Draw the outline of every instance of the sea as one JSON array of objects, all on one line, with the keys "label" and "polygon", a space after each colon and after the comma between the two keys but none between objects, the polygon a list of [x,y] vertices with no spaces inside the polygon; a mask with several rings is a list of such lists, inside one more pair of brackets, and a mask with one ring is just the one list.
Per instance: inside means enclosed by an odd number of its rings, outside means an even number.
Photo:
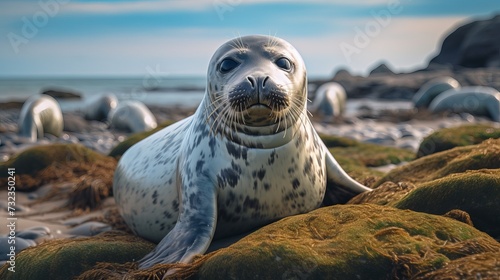
[{"label": "sea", "polygon": [[109,94],[114,94],[120,100],[138,100],[148,105],[171,107],[196,107],[201,101],[204,94],[206,81],[206,77],[151,77],[147,78],[125,77],[114,77],[112,78],[0,78],[0,102],[15,101],[24,101],[30,96],[39,94],[46,90],[52,90],[65,91],[79,94],[83,99],[71,100],[58,100],[63,111],[72,111],[81,109],[93,100],[102,95]]}]

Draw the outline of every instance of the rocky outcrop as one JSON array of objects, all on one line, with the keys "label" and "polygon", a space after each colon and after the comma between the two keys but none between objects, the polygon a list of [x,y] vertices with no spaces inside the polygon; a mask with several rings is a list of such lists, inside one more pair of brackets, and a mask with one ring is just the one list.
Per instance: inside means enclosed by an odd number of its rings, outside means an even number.
[{"label": "rocky outcrop", "polygon": [[477,20],[459,27],[445,38],[442,45],[440,53],[430,61],[430,63],[447,64],[454,66],[458,66],[471,68],[492,67],[500,67],[500,36],[497,35],[500,28],[500,14],[492,18],[484,20]]},{"label": "rocky outcrop", "polygon": [[411,100],[413,96],[423,84],[437,77],[449,76],[457,80],[463,87],[470,86],[488,86],[500,90],[500,37],[497,32],[500,28],[500,14],[490,19],[474,21],[458,28],[444,39],[440,53],[430,61],[427,67],[411,73],[400,73],[396,75],[383,63],[371,71],[368,77],[359,76],[351,73],[344,69],[339,70],[330,80],[310,81],[314,84],[319,85],[329,81],[337,82],[345,88],[348,98],[361,98],[366,97],[388,99],[398,99]]},{"label": "rocky outcrop", "polygon": [[375,75],[379,74],[381,75],[394,74],[394,72],[388,67],[386,63],[382,63],[376,67],[372,70],[370,71],[370,75]]}]

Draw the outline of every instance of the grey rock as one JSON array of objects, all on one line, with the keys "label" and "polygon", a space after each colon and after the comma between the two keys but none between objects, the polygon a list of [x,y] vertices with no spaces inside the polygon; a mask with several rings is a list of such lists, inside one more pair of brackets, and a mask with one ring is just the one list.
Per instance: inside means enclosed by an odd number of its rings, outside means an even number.
[{"label": "grey rock", "polygon": [[489,67],[500,67],[500,36],[498,36],[498,30],[500,30],[500,15],[497,15],[490,19],[474,21],[459,27],[445,38],[442,45],[440,53],[430,61],[430,64],[446,64],[454,66],[459,66],[472,68]]}]

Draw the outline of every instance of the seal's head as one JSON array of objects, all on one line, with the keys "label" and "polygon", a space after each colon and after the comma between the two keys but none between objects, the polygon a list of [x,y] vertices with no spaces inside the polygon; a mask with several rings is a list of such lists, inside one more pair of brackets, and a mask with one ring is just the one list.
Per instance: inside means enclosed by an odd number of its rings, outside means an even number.
[{"label": "seal's head", "polygon": [[207,92],[207,118],[212,127],[212,132],[223,132],[227,129],[239,131],[249,134],[269,134],[284,131],[294,125],[306,110],[307,90],[307,81],[304,63],[300,55],[292,45],[282,39],[268,36],[255,35],[237,38],[230,41],[221,46],[212,57],[208,71]]}]

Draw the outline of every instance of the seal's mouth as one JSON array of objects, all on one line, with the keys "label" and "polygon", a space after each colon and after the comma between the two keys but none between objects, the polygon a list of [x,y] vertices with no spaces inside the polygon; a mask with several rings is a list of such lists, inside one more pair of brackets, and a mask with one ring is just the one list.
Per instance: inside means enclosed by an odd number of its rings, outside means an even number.
[{"label": "seal's mouth", "polygon": [[265,110],[273,110],[269,105],[261,103],[253,103],[255,104],[250,104],[247,108],[247,110]]}]

